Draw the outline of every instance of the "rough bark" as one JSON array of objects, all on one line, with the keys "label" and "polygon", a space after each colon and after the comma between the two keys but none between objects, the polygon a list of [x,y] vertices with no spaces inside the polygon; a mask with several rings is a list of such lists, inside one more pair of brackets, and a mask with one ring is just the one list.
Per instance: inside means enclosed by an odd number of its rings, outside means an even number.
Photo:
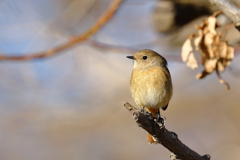
[{"label": "rough bark", "polygon": [[161,144],[171,152],[171,159],[192,160],[210,160],[210,155],[205,154],[207,155],[202,156],[188,147],[179,140],[177,134],[171,131],[169,131],[161,124],[157,122],[156,121],[152,115],[145,112],[137,109],[127,102],[126,102],[122,105],[131,112],[134,120],[136,121],[137,125],[145,130],[149,133],[155,138],[157,142]]}]

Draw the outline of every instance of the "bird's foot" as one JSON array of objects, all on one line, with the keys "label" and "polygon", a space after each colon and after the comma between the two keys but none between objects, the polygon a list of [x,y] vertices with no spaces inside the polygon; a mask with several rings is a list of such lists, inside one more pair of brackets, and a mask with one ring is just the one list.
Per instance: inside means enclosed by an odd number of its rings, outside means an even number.
[{"label": "bird's foot", "polygon": [[[157,114],[157,116],[154,120],[159,126],[161,128],[165,127],[165,123],[166,119],[165,117],[160,115],[161,114]],[[156,115],[156,114],[155,113],[155,115]]]},{"label": "bird's foot", "polygon": [[160,113],[157,113],[153,114],[145,109],[145,108],[144,106],[141,110],[142,113],[147,116],[151,119],[153,119],[160,127],[161,128],[165,127],[165,122],[166,118],[165,117],[160,115]]},{"label": "bird's foot", "polygon": [[146,110],[144,106],[141,110],[142,113],[147,116],[151,115],[151,113]]}]

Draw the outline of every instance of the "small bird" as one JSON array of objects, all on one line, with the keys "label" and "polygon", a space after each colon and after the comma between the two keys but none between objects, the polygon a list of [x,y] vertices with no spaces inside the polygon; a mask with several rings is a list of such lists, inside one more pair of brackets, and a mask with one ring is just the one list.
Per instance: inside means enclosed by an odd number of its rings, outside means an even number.
[{"label": "small bird", "polygon": [[[130,88],[133,98],[135,102],[140,108],[145,109],[149,112],[155,117],[160,117],[160,113],[159,109],[167,110],[168,105],[170,100],[172,96],[172,85],[171,76],[169,71],[167,67],[167,63],[166,59],[153,50],[145,49],[137,52],[132,56],[127,56],[127,58],[134,60],[134,64],[132,73],[130,81]],[[152,136],[148,133],[148,140],[149,144],[153,143],[157,144]]]}]

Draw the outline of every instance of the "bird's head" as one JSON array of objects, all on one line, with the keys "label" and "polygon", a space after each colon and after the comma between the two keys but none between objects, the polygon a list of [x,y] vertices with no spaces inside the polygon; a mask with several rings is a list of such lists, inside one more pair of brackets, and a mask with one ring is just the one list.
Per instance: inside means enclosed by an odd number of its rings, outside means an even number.
[{"label": "bird's head", "polygon": [[148,49],[143,49],[145,50],[141,50],[135,53],[134,56],[127,56],[127,58],[135,60],[134,61],[134,68],[137,69],[145,69],[158,66],[166,67],[167,66],[167,62],[165,58],[160,55],[156,52],[152,50]]}]

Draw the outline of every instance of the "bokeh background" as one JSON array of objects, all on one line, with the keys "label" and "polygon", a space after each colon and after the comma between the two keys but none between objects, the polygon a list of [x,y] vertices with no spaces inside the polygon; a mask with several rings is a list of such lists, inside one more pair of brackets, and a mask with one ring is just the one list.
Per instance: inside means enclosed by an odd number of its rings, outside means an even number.
[{"label": "bokeh background", "polygon": [[[160,145],[148,145],[146,139],[146,132],[135,124],[129,112],[122,105],[123,101],[127,101],[135,105],[130,95],[129,83],[133,62],[125,57],[129,55],[133,55],[135,51],[147,48],[155,50],[164,56],[168,61],[174,87],[174,94],[167,111],[161,113],[167,118],[166,128],[175,132],[184,143],[200,154],[210,154],[213,159],[223,160],[227,159],[240,160],[240,85],[239,81],[240,75],[240,59],[237,48],[232,65],[222,75],[226,81],[230,83],[231,89],[226,92],[226,87],[218,82],[218,77],[214,74],[202,80],[196,80],[195,75],[202,71],[201,67],[195,70],[189,69],[181,60],[181,45],[190,32],[194,31],[194,21],[184,25],[176,26],[170,23],[170,30],[160,33],[158,27],[165,25],[156,21],[156,8],[160,6],[167,10],[161,9],[162,14],[173,11],[171,3],[164,1],[160,2],[156,0],[126,0],[112,20],[108,23],[96,34],[87,41],[79,44],[53,57],[29,61],[0,61],[0,160],[7,160],[102,160],[111,159],[120,160],[124,159],[153,160],[163,160],[169,158],[170,152]],[[40,51],[43,51],[65,42],[70,38],[87,30],[108,7],[110,0],[26,0],[19,1],[12,0],[0,1],[0,48],[1,54],[10,55],[25,55]],[[230,39],[235,47],[240,33],[233,31]],[[169,21],[172,15],[162,16],[165,20],[170,16]]]}]

